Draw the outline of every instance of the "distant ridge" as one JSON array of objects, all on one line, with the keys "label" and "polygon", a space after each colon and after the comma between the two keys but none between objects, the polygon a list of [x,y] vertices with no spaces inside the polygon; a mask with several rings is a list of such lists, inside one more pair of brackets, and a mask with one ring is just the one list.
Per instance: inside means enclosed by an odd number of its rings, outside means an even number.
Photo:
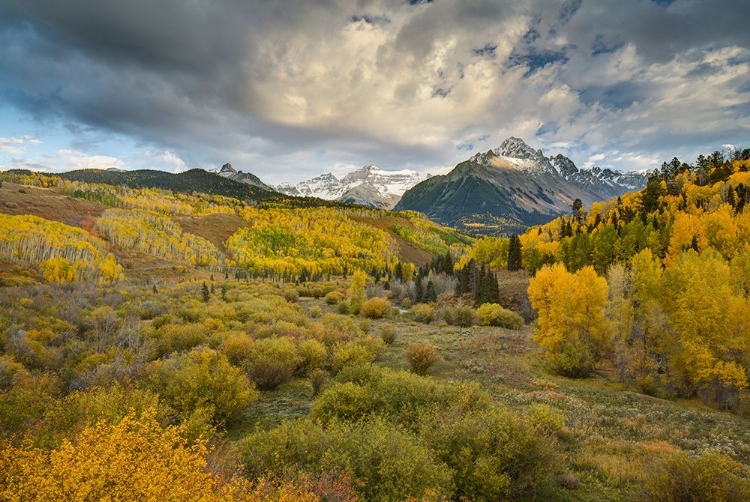
[{"label": "distant ridge", "polygon": [[281,195],[277,192],[244,183],[223,177],[216,173],[211,173],[201,169],[193,169],[182,173],[174,174],[163,171],[153,170],[118,171],[87,169],[67,172],[59,175],[63,179],[74,181],[115,185],[123,185],[135,188],[156,188],[170,190],[177,192],[190,193],[194,192],[235,197],[241,200],[250,200],[257,201],[271,198]]}]

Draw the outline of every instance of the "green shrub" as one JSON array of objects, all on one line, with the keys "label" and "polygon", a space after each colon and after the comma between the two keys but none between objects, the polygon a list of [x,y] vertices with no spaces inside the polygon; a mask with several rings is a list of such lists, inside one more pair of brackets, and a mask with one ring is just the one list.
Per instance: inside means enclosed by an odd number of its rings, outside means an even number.
[{"label": "green shrub", "polygon": [[373,396],[369,389],[351,382],[346,382],[328,388],[313,404],[310,415],[312,419],[321,421],[328,424],[335,419],[352,421],[361,419],[371,413],[374,408]]},{"label": "green shrub", "polygon": [[302,363],[302,358],[299,353],[297,345],[294,339],[287,337],[273,337],[256,340],[250,349],[250,362],[262,359],[272,359],[280,362],[288,367],[290,374],[296,373]]},{"label": "green shrub", "polygon": [[477,308],[477,314],[481,321],[482,325],[499,327],[516,330],[521,329],[524,323],[523,318],[514,312],[506,309],[498,304],[490,303],[486,303]]},{"label": "green shrub", "polygon": [[316,337],[328,346],[334,345],[343,341],[347,341],[362,335],[362,331],[359,326],[352,317],[343,315],[331,314],[327,314],[322,318],[323,332]]},{"label": "green shrub", "polygon": [[554,452],[554,438],[542,434],[525,420],[508,411],[490,407],[482,410],[472,411],[460,415],[438,414],[438,418],[425,428],[422,436],[429,447],[452,469],[455,491],[453,495],[456,500],[477,500],[494,501],[532,499],[537,491],[549,484],[558,459]]},{"label": "green shrub", "polygon": [[351,309],[350,307],[350,303],[346,300],[342,300],[338,302],[337,307],[337,312],[340,314],[344,315],[349,314]]},{"label": "green shrub", "polygon": [[309,313],[311,318],[317,318],[321,317],[322,313],[322,311],[320,307],[316,305],[312,307],[311,306]]},{"label": "green shrub", "polygon": [[199,347],[188,353],[151,363],[147,368],[147,384],[153,390],[184,418],[188,417],[198,408],[212,409],[213,420],[225,420],[233,418],[235,413],[257,399],[258,394],[245,374],[239,369],[231,365],[224,354],[204,347]]},{"label": "green shrub", "polygon": [[750,500],[750,481],[747,477],[741,464],[724,455],[709,451],[700,457],[692,458],[683,453],[676,454],[655,469],[646,480],[644,499],[653,502],[705,501],[743,501]]},{"label": "green shrub", "polygon": [[262,357],[246,364],[245,368],[248,374],[260,390],[272,390],[291,379],[292,373],[288,365],[281,361],[267,357]]},{"label": "green shrub", "polygon": [[564,425],[564,416],[559,412],[550,408],[548,404],[536,404],[528,411],[528,418],[530,425],[542,433],[542,434],[551,435],[559,431]]},{"label": "green shrub", "polygon": [[203,324],[195,323],[187,323],[185,324],[169,324],[165,325],[153,334],[154,348],[156,352],[156,357],[163,357],[175,352],[183,352],[206,343],[207,339],[207,329]]},{"label": "green shrub", "polygon": [[[371,366],[349,366],[337,376],[337,382],[355,384],[366,389],[371,402],[371,408],[361,410],[361,415],[354,419],[360,419],[370,415],[380,416],[392,422],[416,431],[426,422],[433,413],[447,413],[460,414],[464,411],[487,407],[492,399],[475,384],[442,384],[431,378],[426,378],[404,371],[394,372]],[[338,408],[326,404],[335,404],[334,399],[326,402],[322,401],[314,406],[314,416],[325,421],[340,419]]]},{"label": "green shrub", "polygon": [[325,295],[325,300],[326,304],[331,305],[336,305],[343,300],[344,296],[340,291],[332,291]]},{"label": "green shrub", "polygon": [[408,361],[413,372],[419,375],[426,375],[429,370],[439,358],[435,346],[428,342],[422,341],[423,342],[413,343],[407,348],[405,354]]},{"label": "green shrub", "polygon": [[249,478],[266,477],[293,469],[299,472],[313,473],[349,472],[362,483],[357,486],[362,499],[370,501],[421,500],[437,499],[450,495],[451,474],[444,464],[435,461],[431,452],[412,435],[382,420],[365,421],[354,423],[333,422],[325,428],[320,424],[307,420],[295,422],[287,422],[270,431],[251,434],[240,442],[239,449]]},{"label": "green shrub", "polygon": [[450,325],[454,325],[464,327],[469,327],[478,323],[476,312],[470,307],[465,305],[463,305],[456,307],[446,307],[441,312],[441,317]]},{"label": "green shrub", "polygon": [[389,313],[391,308],[391,303],[386,298],[374,297],[363,303],[360,309],[360,314],[364,317],[375,319],[380,319]]},{"label": "green shrub", "polygon": [[594,368],[594,359],[589,349],[583,344],[566,343],[563,348],[562,352],[547,352],[547,363],[551,371],[556,374],[572,378],[584,378],[590,375]]},{"label": "green shrub", "polygon": [[428,324],[436,319],[435,311],[434,307],[428,304],[418,304],[414,306],[413,311],[414,320],[424,323]]},{"label": "green shrub", "polygon": [[383,341],[371,336],[367,336],[357,340],[340,343],[334,346],[331,363],[332,369],[337,373],[347,365],[354,365],[367,364],[375,361],[383,345]]}]

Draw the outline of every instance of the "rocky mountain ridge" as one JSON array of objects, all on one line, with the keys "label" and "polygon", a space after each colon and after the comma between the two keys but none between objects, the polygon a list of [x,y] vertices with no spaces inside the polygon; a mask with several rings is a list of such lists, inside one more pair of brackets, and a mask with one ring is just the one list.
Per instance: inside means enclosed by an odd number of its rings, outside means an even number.
[{"label": "rocky mountain ridge", "polygon": [[543,223],[569,211],[573,202],[579,198],[585,206],[646,186],[647,174],[620,172],[602,168],[579,169],[572,160],[562,155],[547,158],[540,149],[535,150],[519,138],[510,137],[496,149],[476,154],[458,165],[447,175],[430,178],[407,191],[396,206],[395,210],[417,210],[442,223],[458,227],[467,232],[492,234],[522,231],[529,226]]}]

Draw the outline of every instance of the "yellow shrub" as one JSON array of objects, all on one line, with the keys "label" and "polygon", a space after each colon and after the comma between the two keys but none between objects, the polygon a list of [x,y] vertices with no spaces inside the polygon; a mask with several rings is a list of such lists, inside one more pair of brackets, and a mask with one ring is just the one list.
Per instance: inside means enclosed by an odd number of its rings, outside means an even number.
[{"label": "yellow shrub", "polygon": [[364,302],[360,309],[360,315],[369,318],[377,319],[381,318],[390,312],[391,306],[390,302],[387,299],[379,297],[374,297]]}]

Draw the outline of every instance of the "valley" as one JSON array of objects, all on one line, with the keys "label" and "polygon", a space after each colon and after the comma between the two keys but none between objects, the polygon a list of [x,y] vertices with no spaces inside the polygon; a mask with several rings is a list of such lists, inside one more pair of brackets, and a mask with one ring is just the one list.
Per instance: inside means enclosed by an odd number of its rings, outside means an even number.
[{"label": "valley", "polygon": [[[0,499],[20,500],[108,493],[97,480],[140,479],[119,485],[131,498],[163,488],[201,493],[209,500],[669,500],[677,493],[743,501],[750,492],[750,431],[747,377],[750,337],[744,315],[748,307],[748,159],[715,157],[689,165],[676,160],[650,176],[646,189],[574,209],[513,239],[466,236],[412,211],[392,212],[346,204],[271,196],[259,200],[143,186],[108,185],[25,172],[3,172],[0,190],[0,450]],[[59,483],[61,468],[74,483]],[[106,461],[87,468],[91,456]],[[129,450],[147,439],[151,447]],[[183,461],[179,472],[166,468]]]}]

